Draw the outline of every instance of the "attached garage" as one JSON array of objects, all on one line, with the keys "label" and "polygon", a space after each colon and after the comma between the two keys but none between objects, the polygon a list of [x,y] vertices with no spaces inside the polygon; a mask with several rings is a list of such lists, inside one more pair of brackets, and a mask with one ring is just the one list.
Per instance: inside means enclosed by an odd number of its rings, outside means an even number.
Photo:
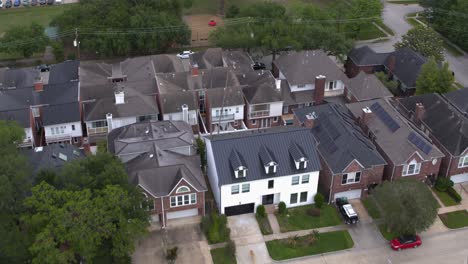
[{"label": "attached garage", "polygon": [[336,193],[335,192],[334,199],[335,200],[336,198],[345,197],[349,200],[352,199],[359,199],[361,196],[362,190],[360,189],[356,189],[358,190],[352,190],[344,192]]},{"label": "attached garage", "polygon": [[224,208],[224,212],[226,216],[238,215],[240,214],[253,213],[254,211],[254,203],[250,203],[248,204],[241,205],[226,207]]},{"label": "attached garage", "polygon": [[463,173],[465,174],[460,174],[451,176],[450,178],[454,183],[458,183],[467,182],[468,180],[468,173]]},{"label": "attached garage", "polygon": [[196,216],[198,215],[198,209],[196,208],[192,209],[178,211],[170,212],[169,211],[166,215],[168,220],[173,219],[181,218],[185,217]]}]

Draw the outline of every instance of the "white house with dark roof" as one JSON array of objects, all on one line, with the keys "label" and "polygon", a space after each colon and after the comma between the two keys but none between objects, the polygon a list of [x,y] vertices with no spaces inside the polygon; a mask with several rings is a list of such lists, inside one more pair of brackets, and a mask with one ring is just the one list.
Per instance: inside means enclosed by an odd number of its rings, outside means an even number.
[{"label": "white house with dark roof", "polygon": [[209,136],[205,138],[207,154],[208,177],[220,214],[233,215],[255,212],[258,205],[275,206],[281,201],[285,202],[287,207],[311,204],[317,191],[319,178],[320,162],[315,146],[315,141],[310,129],[291,127],[278,127],[272,128]]}]

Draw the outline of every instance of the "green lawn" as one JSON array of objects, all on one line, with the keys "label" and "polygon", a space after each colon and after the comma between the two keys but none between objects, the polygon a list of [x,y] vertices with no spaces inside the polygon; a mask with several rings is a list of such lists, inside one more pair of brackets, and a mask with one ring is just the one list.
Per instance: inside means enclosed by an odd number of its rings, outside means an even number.
[{"label": "green lawn", "polygon": [[355,38],[355,40],[367,40],[381,38],[386,37],[387,35],[370,22],[368,25],[363,28]]},{"label": "green lawn", "polygon": [[393,30],[390,28],[384,23],[383,22],[383,21],[379,19],[380,20],[375,21],[375,23],[381,27],[388,33],[393,36],[394,34]]},{"label": "green lawn", "polygon": [[280,226],[281,232],[286,232],[300,230],[312,229],[321,227],[338,225],[342,223],[340,218],[335,207],[328,205],[323,205],[321,210],[321,214],[319,217],[311,216],[307,213],[308,209],[313,208],[313,205],[307,205],[288,209],[288,215],[282,215],[276,214],[277,219]]},{"label": "green lawn", "polygon": [[297,239],[297,244],[294,246],[288,242],[289,239],[274,240],[266,242],[267,248],[272,259],[277,260],[282,260],[318,254],[346,249],[353,247],[354,243],[348,231],[345,230],[341,231],[337,231],[318,234],[319,239],[311,244],[306,242],[307,236],[299,237]]},{"label": "green lawn", "polygon": [[42,6],[19,8],[15,8],[5,9],[1,10],[0,15],[0,33],[5,32],[9,28],[13,26],[24,25],[28,25],[32,22],[36,22],[44,26],[48,26],[51,20],[56,16],[60,14],[65,10],[70,8],[72,4],[66,4],[64,5]]},{"label": "green lawn", "polygon": [[261,231],[263,235],[268,235],[273,233],[271,226],[269,222],[268,217],[258,217],[256,214],[256,218]]},{"label": "green lawn", "polygon": [[421,25],[419,22],[417,22],[415,18],[411,17],[410,17],[406,19],[407,22],[414,27]]},{"label": "green lawn", "polygon": [[379,227],[380,232],[385,239],[389,241],[398,236],[398,235],[392,232],[387,232],[387,228],[385,224],[380,224]]},{"label": "green lawn", "polygon": [[465,210],[459,210],[461,211],[456,211],[439,215],[439,216],[442,221],[448,228],[453,229],[460,228],[468,226],[468,212]]},{"label": "green lawn", "polygon": [[212,258],[214,264],[235,264],[237,263],[235,257],[228,253],[226,248],[224,246],[223,248],[219,248],[210,250],[210,251]]},{"label": "green lawn", "polygon": [[432,190],[436,193],[437,197],[441,200],[445,207],[446,206],[451,206],[459,204],[446,192],[441,192],[433,188]]},{"label": "green lawn", "polygon": [[443,44],[445,49],[451,54],[456,57],[464,56],[465,55],[449,43],[448,42],[444,40]]},{"label": "green lawn", "polygon": [[362,200],[364,206],[368,212],[370,216],[374,219],[378,219],[381,217],[380,212],[377,207],[373,198],[374,197],[367,197],[366,199]]},{"label": "green lawn", "polygon": [[388,3],[397,4],[419,4],[420,1],[418,0],[403,0],[397,1],[399,0],[396,0],[392,1],[387,1]]}]

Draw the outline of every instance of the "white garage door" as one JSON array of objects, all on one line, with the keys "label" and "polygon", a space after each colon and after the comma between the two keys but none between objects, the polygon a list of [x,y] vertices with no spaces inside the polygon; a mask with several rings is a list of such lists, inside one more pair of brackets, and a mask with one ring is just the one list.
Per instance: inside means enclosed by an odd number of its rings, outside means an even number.
[{"label": "white garage door", "polygon": [[170,212],[167,213],[167,219],[173,219],[192,216],[197,216],[198,214],[198,209],[196,208],[193,209],[183,210],[182,211]]},{"label": "white garage door", "polygon": [[359,190],[352,190],[344,192],[337,193],[334,195],[334,199],[341,197],[346,197],[348,200],[353,199],[359,199],[361,196],[361,189],[357,189]]},{"label": "white garage door", "polygon": [[451,180],[455,183],[467,182],[468,180],[468,173],[463,173],[465,174],[461,174],[455,175],[450,177]]}]

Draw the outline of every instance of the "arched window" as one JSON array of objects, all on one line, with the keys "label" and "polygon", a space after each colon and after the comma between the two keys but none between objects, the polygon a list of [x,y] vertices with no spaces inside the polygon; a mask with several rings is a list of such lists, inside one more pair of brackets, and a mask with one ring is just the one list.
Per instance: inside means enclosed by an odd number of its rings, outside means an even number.
[{"label": "arched window", "polygon": [[176,191],[176,193],[182,193],[189,192],[190,190],[189,188],[185,186],[183,186],[179,187]]}]

